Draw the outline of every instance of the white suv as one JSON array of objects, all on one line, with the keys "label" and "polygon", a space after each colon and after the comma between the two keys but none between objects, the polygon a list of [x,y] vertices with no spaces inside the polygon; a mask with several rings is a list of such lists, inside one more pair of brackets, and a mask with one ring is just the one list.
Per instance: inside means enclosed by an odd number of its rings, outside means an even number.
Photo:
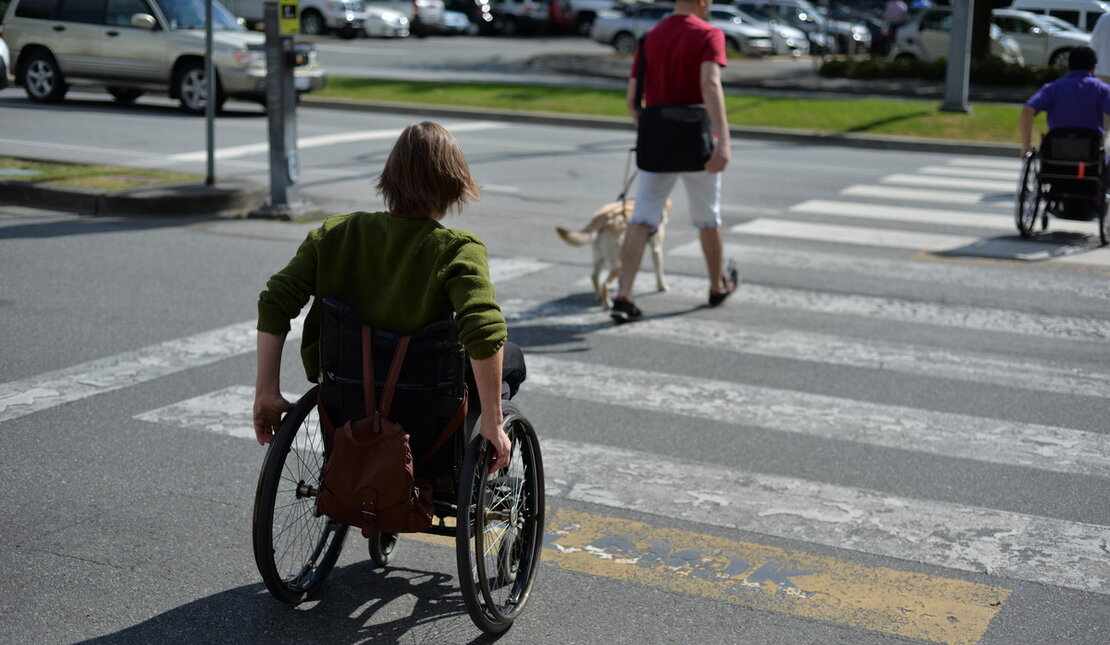
[{"label": "white suv", "polygon": [[[204,59],[205,53],[204,0],[12,0],[3,22],[3,35],[11,49],[13,73],[33,102],[60,102],[71,85],[103,86],[120,103],[131,103],[146,92],[161,92],[179,100],[184,111],[203,114],[208,101]],[[267,71],[263,34],[247,32],[219,2],[212,0],[213,30],[213,62],[217,77],[217,110],[229,96],[264,102]],[[311,46],[298,44],[294,78],[298,93],[322,89],[326,77]]]}]

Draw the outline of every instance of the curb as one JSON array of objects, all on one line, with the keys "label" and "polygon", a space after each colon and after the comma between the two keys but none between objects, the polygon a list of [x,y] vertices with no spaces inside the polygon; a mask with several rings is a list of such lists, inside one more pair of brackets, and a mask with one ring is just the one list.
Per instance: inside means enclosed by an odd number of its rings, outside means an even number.
[{"label": "curb", "polygon": [[[974,142],[906,137],[882,136],[752,127],[730,127],[733,138],[746,138],[795,143],[920,152],[934,152],[969,155],[1019,158],[1020,146],[1013,144]],[[633,131],[630,121],[625,117],[612,117],[489,109],[462,108],[413,104],[302,97],[301,105],[318,108],[387,113],[429,117],[483,118],[513,122],[564,126]]]},{"label": "curb", "polygon": [[185,216],[211,214],[243,214],[259,206],[266,198],[266,188],[249,182],[229,181],[213,186],[202,184],[180,184],[113,192],[98,192],[85,189],[42,186],[26,182],[0,181],[0,200],[43,209],[85,213],[97,216]]}]

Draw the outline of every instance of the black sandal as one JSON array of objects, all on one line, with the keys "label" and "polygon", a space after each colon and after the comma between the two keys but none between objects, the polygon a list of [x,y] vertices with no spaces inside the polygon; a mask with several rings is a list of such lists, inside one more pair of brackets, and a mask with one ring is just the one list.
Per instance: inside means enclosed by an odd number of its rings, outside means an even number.
[{"label": "black sandal", "polygon": [[708,302],[710,307],[715,307],[723,303],[737,288],[739,281],[738,270],[734,261],[730,260],[726,271],[726,275],[722,276],[722,290],[711,290],[709,296]]}]

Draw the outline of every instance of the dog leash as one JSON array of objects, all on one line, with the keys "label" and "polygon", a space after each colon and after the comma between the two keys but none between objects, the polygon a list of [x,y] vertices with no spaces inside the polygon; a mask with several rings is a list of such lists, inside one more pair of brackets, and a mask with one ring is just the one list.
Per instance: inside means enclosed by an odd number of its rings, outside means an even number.
[{"label": "dog leash", "polygon": [[622,212],[626,210],[627,194],[632,182],[635,180],[638,170],[630,174],[631,164],[633,154],[635,151],[635,147],[629,149],[628,156],[626,160],[625,177],[623,188],[617,199],[621,202],[622,208]]}]

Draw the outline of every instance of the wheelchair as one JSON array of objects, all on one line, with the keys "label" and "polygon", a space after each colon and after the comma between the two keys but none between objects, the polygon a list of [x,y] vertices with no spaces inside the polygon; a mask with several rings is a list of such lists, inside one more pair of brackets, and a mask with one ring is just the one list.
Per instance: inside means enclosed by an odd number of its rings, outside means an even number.
[{"label": "wheelchair", "polygon": [[[513,443],[509,467],[490,473],[491,445],[479,435],[480,413],[471,406],[463,424],[417,475],[434,482],[434,523],[425,533],[453,537],[462,598],[472,622],[486,634],[505,632],[526,606],[537,572],[543,542],[545,509],[543,467],[539,442],[533,425],[511,399],[519,384],[503,384],[502,405],[506,432]],[[253,512],[253,547],[257,567],[271,596],[295,606],[317,591],[335,566],[350,527],[317,512],[316,499],[331,441],[321,422],[317,406],[322,406],[336,428],[346,420],[363,417],[360,325],[351,321],[350,310],[326,298],[322,308],[320,352],[323,381],[309,390],[285,416],[268,449],[259,476]],[[465,397],[474,387],[451,320],[431,326],[411,337],[390,414],[409,434],[415,461],[421,457]],[[372,532],[367,540],[369,557],[377,566],[386,567],[397,553],[398,533]],[[383,381],[398,335],[373,330],[374,382]]]},{"label": "wheelchair", "polygon": [[1049,215],[1068,220],[1087,221],[1098,220],[1101,245],[1110,244],[1110,222],[1107,215],[1108,201],[1108,172],[1102,138],[1097,131],[1079,128],[1056,128],[1043,135],[1040,149],[1028,153],[1023,161],[1015,209],[1016,225],[1022,237],[1031,237],[1039,227],[1041,231],[1047,230]]}]

